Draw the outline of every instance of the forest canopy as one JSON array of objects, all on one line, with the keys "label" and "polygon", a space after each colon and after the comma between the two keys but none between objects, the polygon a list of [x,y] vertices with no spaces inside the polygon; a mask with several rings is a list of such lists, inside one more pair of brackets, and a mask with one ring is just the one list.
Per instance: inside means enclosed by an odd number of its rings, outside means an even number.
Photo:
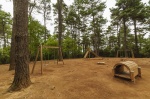
[{"label": "forest canopy", "polygon": [[[117,50],[133,50],[135,57],[150,57],[150,1],[146,4],[141,1],[143,0],[117,0],[114,8],[110,8],[111,16],[111,21],[109,26],[107,26],[108,20],[104,18],[103,14],[106,8],[106,2],[102,2],[101,0],[74,0],[73,4],[69,5],[65,4],[65,2],[62,2],[62,46],[63,58],[82,58],[86,52],[89,48],[100,56],[105,57],[116,57]],[[29,43],[30,57],[30,61],[34,61],[37,51],[39,44],[50,46],[58,46],[58,10],[57,3],[52,3],[51,0],[29,0],[28,13],[28,21]],[[12,33],[12,17],[10,13],[3,11],[0,6],[0,64],[9,63],[10,61],[10,49]],[[43,50],[44,59],[52,59],[56,58],[57,51],[51,50],[46,49],[48,50]],[[52,21],[52,18],[54,18],[54,32],[50,34],[50,31],[52,27],[48,27],[47,24],[48,21]],[[39,22],[38,20],[34,18],[36,12],[37,13],[42,16],[44,20],[43,23]],[[120,53],[120,57],[130,57],[130,55],[124,55],[128,53]]]}]

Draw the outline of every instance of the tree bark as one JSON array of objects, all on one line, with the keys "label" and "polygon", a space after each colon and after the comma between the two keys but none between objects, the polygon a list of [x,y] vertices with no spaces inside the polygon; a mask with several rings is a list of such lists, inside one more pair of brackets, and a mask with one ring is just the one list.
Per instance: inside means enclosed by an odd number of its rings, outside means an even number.
[{"label": "tree bark", "polygon": [[15,74],[14,79],[12,84],[9,88],[8,91],[17,91],[27,87],[31,84],[29,70],[29,59],[28,42],[28,0],[13,0],[14,4],[14,15],[13,26],[14,26],[16,31],[15,32],[15,61],[16,65],[15,70]]},{"label": "tree bark", "polygon": [[9,71],[16,69],[15,68],[15,27],[13,26],[12,34],[11,43],[10,57],[10,62]]},{"label": "tree bark", "polygon": [[63,60],[62,59],[62,53],[61,48],[62,50],[61,46],[62,48],[62,0],[57,0],[58,6],[58,15],[59,23],[58,27],[59,31],[58,29],[59,36],[58,40],[59,46],[59,61]]},{"label": "tree bark", "polygon": [[46,24],[46,2],[44,2],[44,16],[43,14],[44,20],[44,26],[45,28],[44,33],[45,31],[44,36],[44,42],[46,42],[47,37],[46,33],[47,35]]},{"label": "tree bark", "polygon": [[[11,43],[10,56],[10,62],[9,71],[16,69],[15,68],[15,39],[16,27],[15,28],[16,24],[15,26],[16,22],[13,17],[13,23],[12,34]],[[15,10],[14,8],[13,11],[14,15],[16,11]],[[15,5],[15,2],[13,2],[13,5]]]},{"label": "tree bark", "polygon": [[2,28],[3,36],[4,46],[3,46],[5,49],[6,45],[6,38],[5,27],[5,23],[2,19]]},{"label": "tree bark", "polygon": [[135,50],[137,58],[139,55],[139,50],[138,43],[137,32],[136,23],[136,19],[134,19],[134,28],[135,40]]},{"label": "tree bark", "polygon": [[127,36],[126,25],[126,20],[124,16],[123,20],[124,32],[124,47],[125,57],[127,57],[127,39],[126,41]]},{"label": "tree bark", "polygon": [[117,21],[117,33],[118,43],[118,47],[120,50],[120,36],[119,25]]}]

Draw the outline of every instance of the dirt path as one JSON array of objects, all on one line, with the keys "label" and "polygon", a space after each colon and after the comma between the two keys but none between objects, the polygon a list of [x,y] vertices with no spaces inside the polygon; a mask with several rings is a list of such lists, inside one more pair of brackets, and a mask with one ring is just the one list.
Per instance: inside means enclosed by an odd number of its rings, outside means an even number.
[{"label": "dirt path", "polygon": [[[35,68],[34,74],[31,75],[31,81],[34,83],[29,87],[21,91],[12,93],[5,93],[8,88],[10,85],[13,79],[14,73],[14,71],[8,71],[8,65],[0,65],[0,99],[150,99],[150,58],[134,59],[124,59],[127,60],[131,60],[136,62],[142,69],[142,78],[136,78],[136,82],[134,83],[129,80],[117,78],[112,77],[112,67],[122,59],[116,58],[104,58],[103,60],[96,58],[98,59],[76,59],[64,60],[65,65],[62,65],[62,63],[57,64],[53,62],[55,61],[50,61],[49,64],[43,66],[43,75],[40,74],[40,62],[38,62]],[[98,65],[97,62],[104,62],[107,64],[105,65]],[[30,70],[32,69],[33,63],[31,63],[30,66]]]}]

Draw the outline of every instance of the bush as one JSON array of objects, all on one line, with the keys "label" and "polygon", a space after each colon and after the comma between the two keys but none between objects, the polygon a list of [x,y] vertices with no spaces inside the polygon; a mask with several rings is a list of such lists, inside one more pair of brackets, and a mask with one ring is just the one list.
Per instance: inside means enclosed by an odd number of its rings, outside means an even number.
[{"label": "bush", "polygon": [[6,48],[1,48],[0,51],[0,64],[8,64],[10,61],[10,47],[4,47]]}]

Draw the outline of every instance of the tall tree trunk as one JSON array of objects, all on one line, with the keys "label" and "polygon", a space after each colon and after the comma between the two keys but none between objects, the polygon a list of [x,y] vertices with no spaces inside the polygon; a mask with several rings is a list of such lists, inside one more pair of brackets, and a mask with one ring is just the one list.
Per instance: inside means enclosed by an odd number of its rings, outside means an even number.
[{"label": "tall tree trunk", "polygon": [[58,31],[59,35],[58,41],[59,45],[59,61],[63,60],[62,59],[62,0],[57,0],[58,6],[58,15],[59,23],[58,27],[59,31],[58,29],[59,33]]},{"label": "tall tree trunk", "polygon": [[[10,62],[9,71],[16,69],[15,68],[15,31],[16,33],[15,29],[15,25],[13,25],[12,35],[11,42],[10,56]],[[13,24],[15,24],[14,22]]]},{"label": "tall tree trunk", "polygon": [[95,19],[94,15],[92,16],[93,20],[93,28],[94,40],[94,47],[93,45],[95,53],[98,54],[97,47],[97,43],[98,39],[96,34],[95,31]]},{"label": "tall tree trunk", "polygon": [[2,26],[3,38],[4,46],[2,47],[6,47],[6,38],[5,27],[5,23],[2,19]]},{"label": "tall tree trunk", "polygon": [[[15,68],[15,64],[16,66],[15,61],[15,39],[16,27],[15,23],[16,25],[15,21],[16,22],[13,17],[13,25],[12,32],[11,43],[10,56],[10,62],[9,71],[16,69]],[[13,11],[14,15],[16,11],[15,12],[15,8]],[[13,5],[15,5],[15,2],[13,2]]]},{"label": "tall tree trunk", "polygon": [[[79,51],[80,45],[80,38],[79,40],[80,34],[80,30],[79,32],[80,24],[79,26],[80,22],[80,21],[79,19],[77,23],[79,23],[77,25],[77,29],[76,29],[78,37],[78,44],[77,42],[78,49]],[[79,18],[80,20],[79,8],[79,0],[76,2],[78,2],[77,9],[77,15]]]},{"label": "tall tree trunk", "polygon": [[[34,0],[32,6],[31,4],[28,8],[28,12],[29,14],[28,15],[30,19],[31,20],[30,16],[31,17],[33,15],[31,15],[33,11],[33,10],[36,6],[36,2],[35,1],[37,0]],[[29,0],[30,3],[32,0]]]},{"label": "tall tree trunk", "polygon": [[136,19],[134,19],[134,29],[135,41],[135,50],[137,58],[139,55],[139,50],[138,43],[137,32],[136,23]]},{"label": "tall tree trunk", "polygon": [[119,24],[117,22],[117,32],[118,42],[118,46],[120,50],[120,35],[119,28]]},{"label": "tall tree trunk", "polygon": [[6,38],[6,47],[9,43],[9,35],[7,33]]},{"label": "tall tree trunk", "polygon": [[124,30],[124,47],[125,57],[127,57],[127,39],[126,41],[127,36],[126,25],[126,20],[124,16],[123,20]]},{"label": "tall tree trunk", "polygon": [[13,0],[14,4],[14,13],[15,11],[14,15],[13,26],[14,26],[16,31],[15,32],[15,63],[16,63],[14,79],[12,84],[9,88],[8,91],[15,91],[23,89],[21,88],[25,88],[27,87],[31,84],[29,72],[29,59],[28,42],[28,0]]},{"label": "tall tree trunk", "polygon": [[[97,55],[101,54],[100,53],[101,40],[101,33],[99,32],[97,38],[98,38],[97,45]],[[97,27],[98,31],[100,31],[100,30],[99,26],[98,29]]]},{"label": "tall tree trunk", "polygon": [[44,16],[43,14],[44,20],[44,28],[45,26],[44,33],[45,31],[44,36],[44,41],[46,42],[47,37],[45,36],[47,36],[46,33],[47,32],[46,29],[46,2],[44,2]]}]

